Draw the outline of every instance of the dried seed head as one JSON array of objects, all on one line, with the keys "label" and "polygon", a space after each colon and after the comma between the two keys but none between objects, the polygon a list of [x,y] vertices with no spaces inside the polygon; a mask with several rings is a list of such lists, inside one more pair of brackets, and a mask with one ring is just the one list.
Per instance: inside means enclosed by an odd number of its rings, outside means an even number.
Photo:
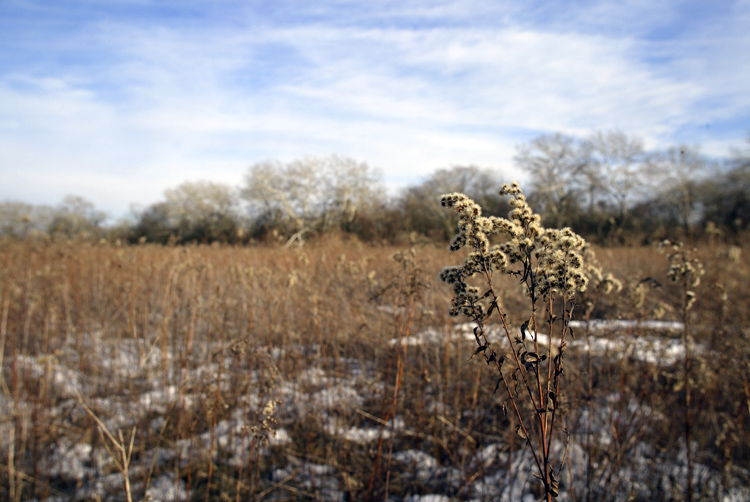
[{"label": "dried seed head", "polygon": [[687,292],[686,290],[685,309],[690,310],[694,304],[696,299],[696,294],[692,291],[688,290]]},{"label": "dried seed head", "polygon": [[[667,253],[667,257],[670,263],[667,273],[667,277],[673,282],[682,284],[685,288],[693,288],[699,286],[701,276],[704,275],[705,271],[701,262],[692,256],[696,250],[691,250],[685,249],[683,243],[679,242],[671,246],[671,250]],[[659,245],[662,253],[669,242],[669,241],[665,241]]]},{"label": "dried seed head", "polygon": [[[484,315],[487,306],[482,304],[482,300],[471,295],[467,282],[479,274],[488,282],[494,272],[520,274],[523,270],[524,293],[531,298],[562,293],[570,297],[577,292],[585,290],[589,281],[589,277],[585,268],[584,240],[567,227],[561,230],[544,229],[541,224],[541,217],[533,212],[517,183],[503,185],[500,194],[510,196],[511,211],[506,219],[493,216],[483,218],[480,206],[465,195],[458,193],[446,194],[441,197],[441,205],[454,209],[458,216],[458,232],[450,244],[450,251],[457,251],[467,246],[469,250],[462,266],[443,270],[440,277],[443,281],[453,285],[455,296],[451,309],[452,316],[462,313],[472,316]],[[501,244],[491,245],[491,238],[497,235],[505,236],[507,240]],[[509,269],[513,264],[522,264],[522,271]]]}]

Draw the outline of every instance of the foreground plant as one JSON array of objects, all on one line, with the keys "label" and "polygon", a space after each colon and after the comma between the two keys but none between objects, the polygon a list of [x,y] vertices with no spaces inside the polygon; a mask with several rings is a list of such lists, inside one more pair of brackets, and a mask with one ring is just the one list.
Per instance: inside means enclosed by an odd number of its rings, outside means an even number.
[{"label": "foreground plant", "polygon": [[696,300],[695,290],[700,284],[701,277],[705,272],[701,261],[693,256],[694,250],[687,249],[682,242],[672,243],[667,239],[659,244],[660,251],[666,254],[669,264],[667,276],[670,281],[678,285],[680,292],[679,307],[683,325],[682,339],[684,347],[683,373],[685,397],[684,430],[687,466],[686,479],[686,502],[693,502],[693,475],[691,445],[692,430],[691,413],[691,363],[691,350],[692,342],[690,320],[690,314]]},{"label": "foreground plant", "polygon": [[[584,240],[570,229],[546,229],[542,227],[540,216],[533,213],[517,183],[503,185],[500,194],[511,196],[509,219],[482,216],[481,208],[464,194],[455,193],[442,196],[441,204],[458,212],[458,231],[449,248],[453,251],[469,248],[463,265],[445,267],[441,273],[441,280],[453,286],[454,294],[449,311],[452,316],[465,316],[475,324],[474,333],[477,346],[474,356],[480,355],[499,372],[495,392],[502,387],[507,395],[503,410],[509,402],[517,424],[515,430],[525,441],[535,461],[536,475],[541,481],[547,501],[558,496],[560,475],[565,462],[566,448],[559,460],[554,459],[552,439],[557,435],[567,447],[568,432],[561,420],[561,396],[567,338],[572,332],[569,325],[573,315],[575,294],[585,290],[588,281],[583,264]],[[501,304],[496,278],[508,274],[518,279],[530,303],[531,315],[512,331],[510,317]],[[491,319],[499,321],[506,342],[504,350],[499,348],[499,340],[490,339],[487,326]],[[546,326],[550,334],[548,341],[537,333],[540,325]],[[490,240],[493,235],[505,236],[505,242],[492,245]]]}]

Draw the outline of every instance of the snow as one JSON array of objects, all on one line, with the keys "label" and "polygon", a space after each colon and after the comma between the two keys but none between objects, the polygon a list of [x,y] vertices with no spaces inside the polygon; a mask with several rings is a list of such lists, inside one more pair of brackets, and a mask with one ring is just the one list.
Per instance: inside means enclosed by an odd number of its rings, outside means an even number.
[{"label": "snow", "polygon": [[[680,322],[652,320],[637,321],[633,320],[602,320],[578,321],[572,320],[569,326],[575,330],[577,338],[568,336],[566,341],[568,348],[590,349],[592,354],[607,355],[618,359],[631,358],[638,361],[661,365],[671,365],[683,359],[685,351],[681,338],[666,337],[657,333],[675,334],[682,331],[684,325]],[[464,340],[475,341],[474,324],[465,323],[456,325],[451,333],[432,328],[403,339],[401,343],[410,346],[435,345],[446,341],[457,342]],[[550,344],[550,335],[541,332],[527,331],[527,341],[531,342],[535,340],[542,345]],[[500,326],[487,326],[484,331],[489,340],[506,337]],[[392,339],[387,342],[393,347],[399,343],[399,339]],[[697,344],[693,349],[699,354],[705,349]],[[586,339],[581,332],[588,329],[591,334]]]},{"label": "snow", "polygon": [[184,481],[180,479],[175,480],[174,474],[170,472],[163,474],[151,482],[147,494],[147,498],[153,502],[176,502],[186,500],[188,495],[186,485]]},{"label": "snow", "polygon": [[[250,383],[235,409],[225,410],[215,422],[208,420],[188,437],[161,442],[149,450],[138,450],[132,467],[135,494],[144,496],[146,475],[151,465],[155,467],[147,492],[151,500],[166,502],[187,499],[187,482],[173,471],[207,459],[212,448],[215,464],[232,467],[247,466],[252,440],[250,428],[258,423],[258,412],[272,399],[279,400],[273,432],[257,453],[272,464],[264,474],[276,484],[292,478],[294,488],[314,493],[319,500],[344,501],[348,495],[344,482],[350,471],[323,459],[303,458],[289,452],[304,450],[296,425],[309,421],[329,440],[346,441],[348,449],[360,449],[373,456],[378,439],[394,440],[393,473],[420,488],[403,495],[403,500],[415,502],[441,502],[449,500],[532,501],[534,462],[527,450],[510,451],[508,445],[485,438],[474,446],[458,446],[456,452],[467,459],[463,466],[450,465],[427,432],[416,445],[407,413],[398,412],[394,421],[384,422],[361,411],[373,411],[372,402],[381,399],[386,384],[368,361],[340,359],[332,372],[322,360],[292,376],[275,381],[270,390],[260,391],[263,376],[257,367],[241,366]],[[216,357],[183,369],[168,361],[176,359],[169,351],[154,350],[153,343],[145,339],[108,342],[97,332],[81,335],[81,345],[93,352],[81,355],[70,342],[54,355],[17,355],[18,369],[27,380],[46,381],[54,398],[45,416],[67,426],[55,443],[49,445],[40,466],[42,477],[70,486],[71,498],[113,500],[123,491],[123,479],[98,438],[94,442],[79,431],[94,431],[92,422],[77,400],[78,392],[114,435],[120,429],[126,437],[137,423],[139,435],[159,436],[165,428],[173,426],[172,410],[204,406],[213,399],[219,368],[224,370],[221,393],[232,390],[233,359]],[[617,359],[626,358],[659,365],[675,364],[684,357],[680,323],[656,321],[597,321],[570,323],[578,338],[567,338],[569,350]],[[625,491],[610,498],[624,501],[626,492],[645,499],[655,482],[666,489],[679,490],[678,482],[684,480],[684,450],[672,459],[646,442],[635,440],[630,447],[628,460],[610,482]],[[617,408],[640,424],[667,420],[662,415],[639,402],[613,394],[599,397],[598,406],[577,411],[577,431],[590,427],[599,448],[614,444],[611,410]],[[721,502],[750,501],[750,490],[740,482],[750,476],[746,470],[737,470],[722,487],[717,471],[695,461],[694,482],[721,494]],[[580,496],[588,458],[584,437],[571,427],[571,438],[561,485],[575,485]],[[447,329],[426,329],[400,341],[411,346],[474,342],[473,325],[466,323]],[[32,401],[15,401],[0,392],[0,410],[8,419],[0,422],[0,447],[7,452],[13,413],[29,417],[33,410]],[[440,399],[428,400],[423,412],[448,415],[450,406]],[[506,335],[495,325],[485,329],[492,342]],[[269,357],[290,357],[288,351],[260,348]],[[541,344],[549,344],[549,336],[543,333],[531,333]],[[559,459],[565,447],[557,441],[552,445]],[[573,500],[563,488],[558,501]],[[695,353],[705,353],[708,349],[696,343]],[[468,473],[481,472],[480,476],[468,482]],[[480,409],[472,418],[478,421],[485,418]],[[203,346],[202,353],[216,353]],[[395,339],[388,342],[392,347],[400,342]]]},{"label": "snow", "polygon": [[[338,425],[335,421],[331,421],[324,426],[325,432],[330,436],[339,437],[348,441],[360,444],[366,444],[378,440],[381,436],[385,439],[391,438],[391,430],[390,421],[388,427],[380,428],[371,427],[367,428],[355,427],[348,427],[344,425]],[[398,430],[402,429],[406,426],[402,418],[398,417],[394,421],[394,425],[393,429]]]},{"label": "snow", "polygon": [[683,323],[675,321],[645,320],[607,320],[596,319],[588,321],[571,320],[570,327],[584,330],[589,329],[593,332],[602,331],[622,331],[645,330],[650,330],[666,332],[679,332],[683,330]]},{"label": "snow", "polygon": [[427,495],[413,495],[406,497],[405,502],[449,502],[455,499],[447,496],[436,494],[429,494]]}]

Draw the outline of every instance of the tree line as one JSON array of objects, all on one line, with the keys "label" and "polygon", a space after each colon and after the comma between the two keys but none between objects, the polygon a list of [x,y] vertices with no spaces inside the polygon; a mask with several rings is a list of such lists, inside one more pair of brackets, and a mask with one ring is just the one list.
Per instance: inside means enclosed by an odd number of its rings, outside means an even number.
[{"label": "tree line", "polygon": [[[460,192],[469,195],[490,214],[505,216],[510,206],[496,193],[501,183],[511,181],[498,170],[462,165],[434,171],[427,179],[389,195],[376,168],[347,157],[302,158],[287,163],[268,161],[250,166],[240,187],[207,181],[187,182],[165,191],[163,199],[145,208],[133,210],[132,218],[107,226],[107,215],[79,196],[68,196],[56,207],[12,201],[0,202],[0,233],[20,238],[43,235],[53,238],[105,239],[156,244],[282,242],[290,245],[333,232],[356,235],[360,240],[373,242],[448,241],[455,231],[454,216],[439,207],[438,200],[442,193]],[[525,191],[533,208],[542,216],[546,227],[571,227],[578,233],[601,244],[632,243],[664,238],[736,238],[750,225],[750,136],[744,148],[733,149],[726,159],[714,160],[702,154],[697,146],[677,145],[661,151],[647,151],[641,139],[618,131],[599,131],[585,138],[556,134],[543,135],[519,146],[513,162],[526,173]]]}]

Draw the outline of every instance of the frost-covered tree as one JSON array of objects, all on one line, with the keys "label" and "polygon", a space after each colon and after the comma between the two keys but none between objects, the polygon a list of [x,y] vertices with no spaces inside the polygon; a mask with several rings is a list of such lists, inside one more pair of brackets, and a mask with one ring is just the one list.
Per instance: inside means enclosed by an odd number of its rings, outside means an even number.
[{"label": "frost-covered tree", "polygon": [[227,242],[235,240],[239,227],[239,199],[237,190],[229,185],[207,181],[187,181],[177,187],[165,190],[165,200],[149,207],[138,216],[139,221],[135,231],[149,240],[163,242],[167,231],[181,242],[209,242],[218,241]]},{"label": "frost-covered tree", "polygon": [[248,171],[241,193],[242,198],[247,201],[253,217],[297,238],[310,231],[322,231],[344,226],[353,220],[359,212],[365,210],[383,196],[379,171],[354,159],[335,156],[321,158],[311,157],[295,160],[286,164],[276,161],[268,161],[255,164]]},{"label": "frost-covered tree", "polygon": [[9,235],[16,237],[24,237],[38,233],[43,233],[47,231],[54,217],[55,209],[50,206],[44,205],[35,205],[19,201],[9,200],[0,203],[0,234]]},{"label": "frost-covered tree", "polygon": [[55,210],[54,215],[49,225],[48,230],[51,235],[70,237],[82,236],[83,237],[93,237],[101,233],[102,225],[106,219],[106,213],[96,209],[93,203],[80,196],[67,195]]}]

